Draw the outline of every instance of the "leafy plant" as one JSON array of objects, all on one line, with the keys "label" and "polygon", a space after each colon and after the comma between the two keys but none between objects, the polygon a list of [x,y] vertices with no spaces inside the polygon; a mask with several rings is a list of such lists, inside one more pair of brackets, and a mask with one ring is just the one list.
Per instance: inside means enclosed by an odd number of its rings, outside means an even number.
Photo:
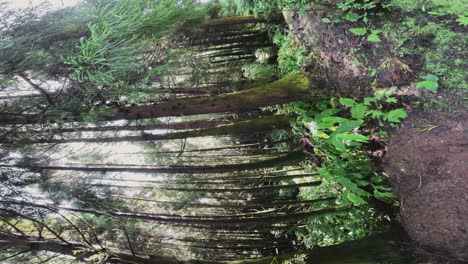
[{"label": "leafy plant", "polygon": [[341,3],[338,3],[337,6],[343,11],[355,10],[358,11],[370,11],[380,7],[383,8],[387,9],[391,7],[392,5],[393,4],[389,1],[385,1],[363,0],[346,0]]},{"label": "leafy plant", "polygon": [[430,74],[424,77],[425,81],[418,82],[416,85],[416,88],[424,88],[428,91],[434,92],[437,91],[438,87],[438,82],[439,78],[437,76]]},{"label": "leafy plant", "polygon": [[289,10],[293,10],[303,14],[307,8],[310,0],[278,0],[276,1],[266,0],[244,1],[248,3],[245,4],[250,4],[252,8],[254,14],[273,14],[285,9]]},{"label": "leafy plant", "polygon": [[354,34],[360,36],[365,36],[363,35],[367,34],[367,29],[363,27],[358,27],[360,28],[354,28],[348,29]]},{"label": "leafy plant", "polygon": [[381,40],[379,36],[380,33],[382,33],[382,30],[372,30],[370,35],[367,38],[368,41],[375,42],[380,42]]},{"label": "leafy plant", "polygon": [[278,54],[278,63],[279,73],[280,77],[283,77],[294,74],[299,73],[302,66],[307,58],[308,57],[304,55],[305,51],[297,45],[289,34],[281,31],[277,31],[273,38],[273,43],[279,47]]},{"label": "leafy plant", "polygon": [[336,98],[330,101],[324,100],[316,102],[296,102],[290,104],[289,110],[298,115],[297,119],[292,121],[293,133],[302,137],[306,136],[308,144],[313,148],[313,154],[318,161],[317,171],[326,182],[337,183],[344,187],[341,196],[345,203],[358,204],[368,203],[362,198],[372,196],[378,199],[390,202],[393,196],[384,181],[387,175],[376,173],[363,146],[369,142],[369,137],[363,129],[369,122],[376,121],[382,127],[387,123],[394,126],[407,116],[405,110],[400,108],[386,112],[381,104],[397,102],[391,95],[395,88],[382,92],[378,92],[372,97],[366,97],[361,103],[351,98],[339,98],[338,103],[341,107],[336,106]]},{"label": "leafy plant", "polygon": [[348,12],[343,18],[349,21],[353,22],[357,22],[362,16],[352,12]]},{"label": "leafy plant", "polygon": [[468,24],[468,17],[463,15],[459,15],[459,16],[456,21],[461,25],[463,26],[467,26]]}]

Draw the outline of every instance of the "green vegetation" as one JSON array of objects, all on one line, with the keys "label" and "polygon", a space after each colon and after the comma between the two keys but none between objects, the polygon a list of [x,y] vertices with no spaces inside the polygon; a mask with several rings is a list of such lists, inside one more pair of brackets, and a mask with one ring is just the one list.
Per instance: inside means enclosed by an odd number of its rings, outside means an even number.
[{"label": "green vegetation", "polygon": [[[440,88],[449,95],[447,100],[452,100],[452,97],[465,97],[467,92],[468,86],[466,82],[466,75],[464,70],[466,54],[466,41],[465,34],[462,29],[464,19],[467,14],[466,8],[460,8],[467,5],[466,1],[441,1],[437,0],[425,1],[417,1],[395,0],[392,3],[394,9],[409,14],[417,10],[425,15],[416,17],[410,15],[392,22],[386,21],[383,26],[384,33],[387,39],[391,40],[397,54],[403,58],[412,56],[417,53],[421,59],[420,64],[423,68],[418,74],[418,79],[425,79],[424,84],[418,83],[418,87],[425,87],[429,91],[435,91],[439,87],[434,84],[439,84]],[[426,76],[434,76],[438,76],[439,80],[428,80]],[[429,105],[433,105],[432,100],[429,100]],[[426,82],[436,81],[431,84]]]},{"label": "green vegetation", "polygon": [[275,1],[265,0],[222,0],[218,2],[220,7],[222,15],[241,15],[252,14],[263,17],[267,17],[277,16],[282,10],[297,11],[302,14],[308,9],[308,4],[313,1],[307,0],[279,0]]},{"label": "green vegetation", "polygon": [[304,54],[305,50],[301,49],[294,41],[290,34],[281,30],[276,30],[272,38],[274,44],[278,45],[278,66],[279,76],[286,76],[299,73],[304,63],[307,58]]},{"label": "green vegetation", "polygon": [[[304,0],[222,0],[206,4],[191,0],[117,0],[84,1],[77,9],[32,15],[37,11],[0,11],[0,17],[10,25],[0,29],[0,103],[0,249],[0,261],[67,263],[126,263],[143,264],[166,263],[280,263],[285,264],[326,263],[375,263],[404,264],[399,251],[391,248],[397,234],[391,227],[398,220],[392,212],[400,204],[390,187],[390,179],[381,160],[387,150],[390,131],[398,128],[415,106],[444,108],[444,98],[462,100],[465,87],[463,35],[468,15],[454,4],[442,1],[372,0],[312,1]],[[411,128],[417,136],[438,129],[439,123]]]},{"label": "green vegetation", "polygon": [[[400,108],[389,111],[384,110],[382,103],[395,103],[396,99],[391,96],[392,90],[378,93],[373,97],[365,97],[362,103],[350,98],[342,98],[338,100],[341,107],[345,108],[346,112],[333,104],[337,103],[332,99],[330,103],[325,100],[313,103],[295,102],[290,104],[287,110],[299,116],[292,124],[294,133],[300,136],[307,135],[308,140],[307,144],[314,149],[312,154],[318,164],[316,169],[327,182],[339,183],[344,187],[342,197],[345,203],[361,204],[367,202],[361,197],[370,196],[389,202],[393,197],[390,190],[385,184],[385,176],[375,172],[364,146],[369,140],[368,134],[372,128],[368,125],[373,122],[382,128],[387,121],[392,127],[407,116],[405,111]],[[375,130],[371,132],[382,134],[383,131]],[[368,133],[364,132],[366,126]]]}]

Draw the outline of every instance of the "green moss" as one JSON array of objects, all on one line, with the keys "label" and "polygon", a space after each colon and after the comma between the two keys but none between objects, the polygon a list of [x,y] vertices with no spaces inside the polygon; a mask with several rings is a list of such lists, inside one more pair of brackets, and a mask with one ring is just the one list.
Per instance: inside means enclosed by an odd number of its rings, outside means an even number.
[{"label": "green moss", "polygon": [[250,98],[250,100],[254,100],[259,97],[267,96],[280,97],[296,97],[296,100],[298,95],[302,94],[310,88],[310,82],[306,76],[302,74],[295,74],[283,78],[274,82],[259,86],[259,87],[239,92],[244,94]]},{"label": "green moss", "polygon": [[202,129],[176,133],[171,134],[173,138],[198,137],[211,136],[230,135],[253,134],[262,133],[270,131],[274,129],[279,129],[289,127],[290,123],[288,122],[293,118],[286,115],[274,115],[241,122],[234,123],[229,125],[224,125],[211,128]]},{"label": "green moss", "polygon": [[417,66],[415,70],[417,69],[415,81],[420,81],[424,75],[431,74],[437,75],[440,79],[440,84],[443,91],[452,94],[460,94],[465,93],[468,88],[465,71],[463,70],[466,66],[464,59],[467,55],[466,48],[467,41],[462,30],[458,30],[464,26],[453,23],[457,16],[463,13],[462,2],[467,3],[467,0],[445,1],[436,0],[426,1],[400,0],[392,1],[394,8],[399,8],[403,11],[413,11],[413,13],[407,13],[407,16],[398,15],[398,19],[388,19],[383,26],[385,33],[385,37],[392,42],[392,46],[397,56],[413,61],[413,66]]},{"label": "green moss", "polygon": [[391,3],[393,8],[400,9],[407,12],[412,12],[418,10],[424,10],[430,12],[429,15],[459,15],[467,13],[466,6],[468,6],[468,0],[406,0],[392,0]]}]

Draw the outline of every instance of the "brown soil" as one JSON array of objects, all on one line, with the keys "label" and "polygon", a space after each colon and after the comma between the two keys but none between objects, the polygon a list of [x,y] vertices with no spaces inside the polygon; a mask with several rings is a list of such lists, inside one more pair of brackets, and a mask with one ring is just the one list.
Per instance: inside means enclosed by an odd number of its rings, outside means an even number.
[{"label": "brown soil", "polygon": [[468,263],[468,121],[468,112],[461,110],[456,117],[449,117],[447,113],[435,112],[421,112],[412,114],[398,130],[391,137],[387,154],[383,160],[383,167],[391,176],[393,188],[401,203],[400,210],[402,225],[412,240],[416,242],[420,250],[425,252],[442,263]]},{"label": "brown soil", "polygon": [[[378,43],[370,42],[348,30],[356,26],[350,23],[325,23],[321,20],[337,10],[330,11],[324,6],[315,7],[311,5],[313,11],[309,11],[302,15],[294,12],[283,12],[290,31],[293,33],[295,41],[305,50],[309,59],[304,66],[306,71],[318,87],[323,89],[334,95],[340,94],[361,97],[373,94],[372,85],[373,79],[378,78],[380,87],[398,86],[402,90],[407,90],[414,86],[412,67],[414,67],[412,60],[404,60],[395,56],[385,39]],[[340,1],[332,0],[327,0],[331,6],[335,6]]]}]

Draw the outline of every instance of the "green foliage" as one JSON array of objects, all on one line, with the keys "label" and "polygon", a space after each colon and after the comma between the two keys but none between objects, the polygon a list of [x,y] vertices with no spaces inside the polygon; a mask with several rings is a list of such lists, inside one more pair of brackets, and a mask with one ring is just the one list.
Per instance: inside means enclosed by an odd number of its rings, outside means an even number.
[{"label": "green foliage", "polygon": [[359,27],[361,28],[354,28],[348,29],[354,34],[360,36],[365,36],[363,35],[367,34],[367,29],[363,27]]},{"label": "green foliage", "polygon": [[370,35],[367,38],[368,41],[375,42],[380,42],[381,40],[379,36],[380,33],[382,33],[382,30],[372,30]]},{"label": "green foliage", "polygon": [[456,21],[461,25],[463,26],[467,26],[468,24],[468,16],[463,15],[459,15],[459,16]]},{"label": "green foliage", "polygon": [[[294,136],[290,131],[282,129],[280,130],[276,129],[266,135],[266,138],[272,141],[279,141],[288,140],[293,138],[294,140]],[[278,152],[286,152],[293,151],[293,149],[288,142],[281,142],[275,144],[274,147]]]},{"label": "green foliage", "polygon": [[386,222],[383,215],[372,208],[368,206],[363,206],[352,210],[348,214],[341,216],[328,216],[308,219],[307,223],[306,230],[296,232],[296,234],[306,247],[311,248],[318,246],[328,246],[345,242],[351,240],[362,238],[377,232],[386,230]]},{"label": "green foliage", "polygon": [[424,77],[425,81],[418,82],[416,85],[416,88],[424,88],[428,91],[434,92],[437,91],[438,87],[438,82],[439,78],[436,76],[431,74]]},{"label": "green foliage", "polygon": [[296,44],[290,35],[290,34],[279,31],[277,31],[273,38],[273,43],[279,47],[278,54],[278,60],[279,76],[284,77],[295,74],[299,73],[302,66],[306,60],[308,56],[304,55],[305,51]]},{"label": "green foliage", "polygon": [[126,79],[127,75],[138,72],[145,68],[145,62],[148,58],[142,54],[148,49],[151,41],[157,40],[162,36],[170,33],[187,25],[199,24],[203,21],[206,11],[194,6],[192,1],[183,1],[165,0],[161,1],[137,0],[125,0],[111,3],[100,0],[91,14],[97,22],[88,25],[90,32],[90,38],[81,41],[76,53],[64,58],[63,62],[69,66],[71,71],[71,77],[80,82],[91,82],[96,86],[109,85],[119,80]]},{"label": "green foliage", "polygon": [[353,22],[357,22],[362,16],[359,15],[355,13],[351,12],[347,13],[343,18],[346,20]]},{"label": "green foliage", "polygon": [[[287,260],[282,261],[281,264],[306,264],[307,262],[307,258],[308,258],[307,254],[295,254],[293,257]],[[274,262],[270,263],[273,264]]]},{"label": "green foliage", "polygon": [[457,15],[467,15],[466,7],[466,0],[453,0],[449,1],[443,0],[424,0],[426,1],[418,0],[392,0],[392,6],[400,9],[407,12],[412,12],[416,10],[420,10],[426,12],[430,15],[437,15],[437,16],[454,14]]},{"label": "green foliage", "polygon": [[139,37],[144,37],[158,39],[162,36],[166,35],[178,30],[184,30],[189,29],[203,22],[207,13],[207,9],[202,6],[198,5],[192,0],[162,0],[158,1],[146,0],[126,0],[111,2],[98,0],[94,9],[90,11],[93,17],[97,18],[97,24],[109,24],[113,29],[115,35],[119,35],[125,38],[129,38],[136,34]]},{"label": "green foliage", "polygon": [[[76,115],[80,113],[84,120],[91,122],[98,120],[98,116],[106,110],[94,107],[97,101],[104,102],[108,101],[124,104],[141,102],[142,95],[141,90],[147,89],[150,78],[167,70],[165,66],[152,67],[156,58],[149,51],[155,47],[155,43],[163,36],[181,30],[188,30],[192,27],[200,24],[205,18],[206,10],[195,5],[195,1],[187,0],[182,1],[170,0],[155,1],[145,0],[125,0],[112,2],[99,0],[95,2],[89,10],[89,15],[93,18],[93,22],[88,24],[89,38],[82,38],[74,53],[62,57],[62,62],[69,67],[70,76],[75,82],[80,83],[81,93],[85,98],[79,98],[80,102],[66,102],[67,115]],[[69,116],[56,116],[55,119],[63,119]]]},{"label": "green foliage", "polygon": [[[384,214],[373,208],[369,205],[361,205],[358,207],[352,207],[346,214],[318,217],[312,217],[307,220],[306,229],[297,229],[295,232],[300,241],[308,248],[312,248],[318,246],[329,246],[365,237],[376,232],[385,231],[388,227],[388,221]],[[312,200],[332,196],[338,196],[343,193],[342,187],[339,183],[331,182],[326,182],[318,187],[308,188],[300,188],[299,198],[303,200]],[[335,202],[330,201],[311,205],[314,210],[342,204],[342,201],[339,200]]]},{"label": "green foliage", "polygon": [[217,2],[217,6],[220,8],[219,14],[222,16],[238,16],[249,15],[253,13],[253,7],[251,1],[245,0],[221,0]]},{"label": "green foliage", "polygon": [[378,199],[387,201],[392,195],[381,179],[386,175],[375,174],[363,145],[368,142],[369,138],[363,128],[370,122],[376,122],[382,128],[386,122],[393,127],[408,115],[403,109],[397,109],[386,111],[382,104],[389,101],[393,102],[395,98],[391,97],[392,89],[382,92],[378,92],[372,97],[367,97],[361,102],[348,98],[341,98],[338,102],[342,107],[334,106],[336,102],[324,100],[313,102],[297,102],[291,103],[288,110],[299,116],[292,122],[293,132],[297,135],[307,135],[314,149],[314,153],[320,164],[317,170],[322,178],[327,182],[340,184],[343,188],[341,198],[345,203],[356,204],[365,204],[363,197],[373,196]]},{"label": "green foliage", "polygon": [[349,10],[369,10],[377,7],[377,3],[381,1],[363,0],[364,1],[353,0],[347,0],[342,3],[339,3],[338,6],[340,9],[344,11]]},{"label": "green foliage", "polygon": [[274,1],[268,0],[221,0],[216,4],[220,9],[219,13],[223,16],[248,15],[252,14],[258,16],[267,17],[277,17],[282,10],[293,10],[298,12],[302,14],[306,11],[311,0],[278,0]]},{"label": "green foliage", "polygon": [[70,77],[80,82],[90,82],[97,86],[109,85],[122,79],[130,72],[137,72],[142,65],[142,58],[138,57],[148,46],[148,42],[139,40],[134,36],[129,39],[119,39],[115,34],[112,27],[108,24],[96,24],[88,26],[92,35],[86,40],[82,40],[77,49],[76,53],[63,58],[63,62],[68,65],[71,72]]},{"label": "green foliage", "polygon": [[261,85],[266,83],[272,80],[272,77],[276,75],[276,69],[275,65],[268,64],[255,62],[253,63],[249,63],[242,66],[243,75],[249,80],[257,81],[256,85]]},{"label": "green foliage", "polygon": [[289,10],[293,10],[303,14],[308,7],[310,0],[279,0],[275,1],[267,0],[256,0],[252,1],[249,1],[251,7],[254,14],[262,14],[269,15],[277,13],[284,9]]},{"label": "green foliage", "polygon": [[[440,0],[417,1],[407,0],[392,0],[393,10],[399,13],[403,13],[403,20],[394,20],[385,22],[383,26],[385,37],[389,40],[394,40],[392,45],[396,50],[396,55],[402,57],[413,57],[417,56],[422,64],[421,72],[426,73],[430,73],[439,77],[438,87],[436,88],[434,82],[424,84],[431,86],[431,90],[443,87],[445,92],[455,97],[465,96],[468,86],[466,82],[465,64],[466,50],[466,40],[463,30],[464,19],[468,14],[465,8],[459,8],[467,5],[465,0],[444,1]],[[414,15],[406,16],[405,11],[409,14],[414,14],[419,13],[420,15],[414,18]]]}]

